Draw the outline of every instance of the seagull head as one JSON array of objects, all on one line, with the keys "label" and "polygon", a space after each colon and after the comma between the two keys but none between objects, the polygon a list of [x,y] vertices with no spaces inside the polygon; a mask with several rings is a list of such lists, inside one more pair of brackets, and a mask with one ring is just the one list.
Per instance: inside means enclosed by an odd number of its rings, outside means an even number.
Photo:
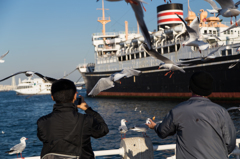
[{"label": "seagull head", "polygon": [[160,63],[159,66],[159,68],[157,69],[164,68],[165,63]]},{"label": "seagull head", "polygon": [[124,119],[121,120],[121,125],[125,125],[125,122],[128,122]]},{"label": "seagull head", "polygon": [[21,142],[27,140],[27,138],[26,137],[22,137],[20,140]]}]

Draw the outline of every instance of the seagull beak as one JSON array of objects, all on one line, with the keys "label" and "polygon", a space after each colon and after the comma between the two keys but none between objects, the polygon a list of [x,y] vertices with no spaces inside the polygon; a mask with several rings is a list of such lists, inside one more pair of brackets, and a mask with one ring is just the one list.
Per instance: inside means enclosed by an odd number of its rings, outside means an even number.
[{"label": "seagull beak", "polygon": [[186,44],[182,44],[184,48],[185,45]]},{"label": "seagull beak", "polygon": [[28,138],[25,139],[28,140]]}]

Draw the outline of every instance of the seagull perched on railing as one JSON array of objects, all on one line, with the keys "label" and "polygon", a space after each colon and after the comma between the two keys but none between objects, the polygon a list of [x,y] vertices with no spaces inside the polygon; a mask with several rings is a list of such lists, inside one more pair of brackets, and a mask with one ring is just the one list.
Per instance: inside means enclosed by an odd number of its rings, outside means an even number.
[{"label": "seagull perched on railing", "polygon": [[4,63],[4,60],[1,60],[10,52],[8,51],[0,57],[0,63]]},{"label": "seagull perched on railing", "polygon": [[216,4],[213,0],[204,0],[206,1],[212,6],[213,10],[207,10],[211,13],[218,13],[217,18],[220,14],[221,15],[224,17],[231,17],[231,21],[230,22],[232,26],[232,18],[234,15],[235,19],[235,24],[238,25],[236,21],[236,15],[237,17],[240,13],[240,11],[237,9],[239,4],[240,4],[240,1],[238,1],[238,2],[234,4],[233,0],[216,0],[222,8],[218,8]]},{"label": "seagull perched on railing", "polygon": [[189,35],[189,39],[186,41],[185,41],[182,43],[183,47],[186,46],[194,46],[198,48],[199,48],[199,52],[201,53],[201,50],[205,50],[209,47],[209,43],[204,42],[200,40],[198,40],[199,38],[199,27],[200,21],[198,17],[196,17],[190,25],[189,27],[184,20],[183,21],[182,17],[175,13],[184,24],[186,28]]},{"label": "seagull perched on railing", "polygon": [[121,139],[123,139],[122,136],[123,133],[124,135],[124,139],[126,134],[126,133],[128,130],[127,125],[126,127],[126,122],[128,122],[124,119],[122,119],[121,122],[121,127],[120,125],[118,129],[121,134]]},{"label": "seagull perched on railing", "polygon": [[184,73],[186,72],[179,66],[183,66],[186,64],[179,63],[175,63],[166,57],[162,55],[159,53],[154,49],[149,50],[145,44],[142,45],[144,50],[150,55],[164,62],[165,63],[160,63],[159,68],[160,70],[160,68],[164,68],[169,70],[170,71],[166,73],[165,76],[166,76],[171,72],[172,72],[172,74],[168,77],[171,78],[174,73],[174,72],[171,71],[173,71],[179,70],[180,71]]},{"label": "seagull perched on railing", "polygon": [[20,143],[11,148],[10,151],[4,152],[10,154],[10,155],[13,154],[17,154],[17,159],[18,157],[19,152],[21,156],[22,159],[23,157],[22,156],[22,152],[25,148],[26,146],[26,142],[24,141],[28,139],[26,137],[22,137],[20,140]]},{"label": "seagull perched on railing", "polygon": [[120,80],[125,77],[130,78],[128,77],[137,76],[141,74],[141,71],[136,70],[132,69],[124,69],[120,72],[117,72],[113,74],[112,74],[108,77],[99,79],[95,86],[93,88],[88,95],[90,95],[94,96],[100,93],[101,91],[114,87],[114,82],[122,84]]},{"label": "seagull perched on railing", "polygon": [[57,79],[52,78],[50,77],[44,76],[41,74],[36,72],[30,71],[22,71],[18,72],[9,76],[5,78],[0,80],[0,82],[1,82],[8,79],[9,78],[10,78],[16,75],[24,73],[27,77],[30,77],[34,75],[34,74],[38,76],[47,82],[48,82],[52,83],[56,81]]}]

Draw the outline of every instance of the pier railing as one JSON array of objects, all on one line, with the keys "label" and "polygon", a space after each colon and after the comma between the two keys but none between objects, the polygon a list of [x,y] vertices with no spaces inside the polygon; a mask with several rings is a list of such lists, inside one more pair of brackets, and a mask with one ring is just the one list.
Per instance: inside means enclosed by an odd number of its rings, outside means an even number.
[{"label": "pier railing", "polygon": [[[94,153],[95,157],[102,156],[120,155],[121,156],[125,158],[126,158],[126,153],[129,153],[129,151],[138,151],[132,153],[141,153],[141,152],[143,148],[141,145],[141,150],[133,150],[129,149],[129,145],[133,144],[131,140],[131,144],[128,144],[126,141],[122,140],[120,144],[121,148],[117,149],[107,150],[94,151]],[[176,155],[176,144],[170,144],[166,145],[153,145],[152,148],[150,147],[147,148],[150,149],[153,151],[161,151],[170,150],[174,150],[175,155],[165,158],[168,159],[174,159],[176,158],[175,153]],[[240,159],[240,148],[239,150],[240,139],[237,139],[236,142],[236,147],[231,154],[232,155],[234,155],[236,159]],[[132,137],[132,140],[137,140],[135,141],[139,143],[147,141],[145,139],[141,138],[137,138],[133,139]],[[40,159],[40,156],[36,156],[34,157],[25,157],[25,159]],[[149,142],[146,142],[146,145],[149,145]],[[146,141],[140,141],[141,140],[139,139],[144,140]],[[150,145],[151,146],[151,142]],[[143,143],[142,145],[144,145]],[[139,158],[141,158],[140,156]],[[150,152],[151,154],[151,151]]]}]

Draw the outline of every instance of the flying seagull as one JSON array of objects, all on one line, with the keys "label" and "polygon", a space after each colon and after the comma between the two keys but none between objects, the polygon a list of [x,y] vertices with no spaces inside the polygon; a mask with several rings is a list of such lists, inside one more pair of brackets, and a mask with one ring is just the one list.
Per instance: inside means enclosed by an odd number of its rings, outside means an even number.
[{"label": "flying seagull", "polygon": [[123,133],[124,135],[124,139],[126,134],[126,133],[128,130],[127,125],[126,127],[126,122],[128,122],[124,119],[122,119],[121,122],[121,127],[120,125],[118,129],[121,134],[121,139],[123,139],[122,136]]},{"label": "flying seagull", "polygon": [[47,82],[48,82],[52,83],[56,81],[57,79],[52,78],[50,77],[44,76],[41,74],[36,72],[30,71],[22,71],[18,72],[9,76],[5,78],[0,80],[0,82],[1,82],[8,79],[9,78],[11,78],[13,76],[24,73],[27,77],[30,77],[34,75],[34,74],[38,76]]},{"label": "flying seagull", "polygon": [[142,44],[144,50],[150,55],[164,62],[165,63],[160,63],[159,69],[162,68],[168,69],[170,71],[166,73],[165,76],[166,76],[171,72],[173,72],[172,73],[169,78],[171,78],[174,72],[171,71],[174,71],[178,70],[184,73],[186,72],[179,66],[184,66],[184,64],[180,63],[175,63],[166,57],[162,55],[159,53],[154,49],[149,50],[144,43],[143,46]]},{"label": "flying seagull", "polygon": [[219,4],[221,7],[222,8],[218,8],[216,4],[213,0],[204,0],[206,1],[212,6],[213,10],[207,10],[211,13],[218,13],[217,18],[220,14],[221,15],[224,17],[231,17],[231,19],[230,23],[232,24],[232,19],[233,15],[235,17],[235,21],[236,25],[238,25],[236,21],[236,15],[237,17],[240,13],[239,9],[238,11],[238,6],[240,3],[240,1],[238,1],[238,2],[234,4],[233,0],[216,0]]},{"label": "flying seagull", "polygon": [[136,125],[133,127],[132,127],[128,129],[134,131],[138,132],[142,132],[143,136],[147,136],[146,133],[146,131],[150,128],[145,124],[149,124],[150,122],[150,118],[147,118],[146,122],[144,124]]},{"label": "flying seagull", "polygon": [[17,154],[17,159],[18,157],[19,152],[20,154],[22,159],[22,151],[25,149],[26,145],[25,139],[26,140],[28,139],[24,137],[23,136],[20,140],[20,143],[11,148],[10,151],[4,152],[7,153],[11,155],[12,154]]},{"label": "flying seagull", "polygon": [[[141,0],[124,0],[128,3],[130,3],[133,10],[141,31],[145,41],[146,42],[149,49],[151,49],[151,39],[146,25],[144,19],[143,20],[144,15],[142,7],[142,3],[147,3]],[[119,0],[106,0],[109,1],[121,1]],[[146,9],[143,6],[144,10]]]},{"label": "flying seagull", "polygon": [[128,78],[133,76],[137,76],[141,74],[141,71],[136,70],[132,69],[124,69],[120,72],[117,72],[113,74],[112,74],[108,77],[99,79],[99,80],[93,88],[88,95],[90,96],[90,95],[94,96],[100,93],[101,91],[114,87],[114,82],[122,84],[121,83],[121,81],[120,81],[123,77],[127,77]]},{"label": "flying seagull", "polygon": [[4,60],[1,60],[10,52],[8,51],[0,57],[0,63],[4,63]]},{"label": "flying seagull", "polygon": [[186,46],[194,46],[199,48],[199,52],[201,53],[201,50],[205,50],[209,47],[209,43],[206,43],[197,39],[199,39],[199,25],[200,21],[198,17],[196,17],[190,25],[189,27],[182,18],[182,17],[175,13],[184,24],[186,28],[189,35],[189,39],[188,40],[183,42],[183,47]]}]

